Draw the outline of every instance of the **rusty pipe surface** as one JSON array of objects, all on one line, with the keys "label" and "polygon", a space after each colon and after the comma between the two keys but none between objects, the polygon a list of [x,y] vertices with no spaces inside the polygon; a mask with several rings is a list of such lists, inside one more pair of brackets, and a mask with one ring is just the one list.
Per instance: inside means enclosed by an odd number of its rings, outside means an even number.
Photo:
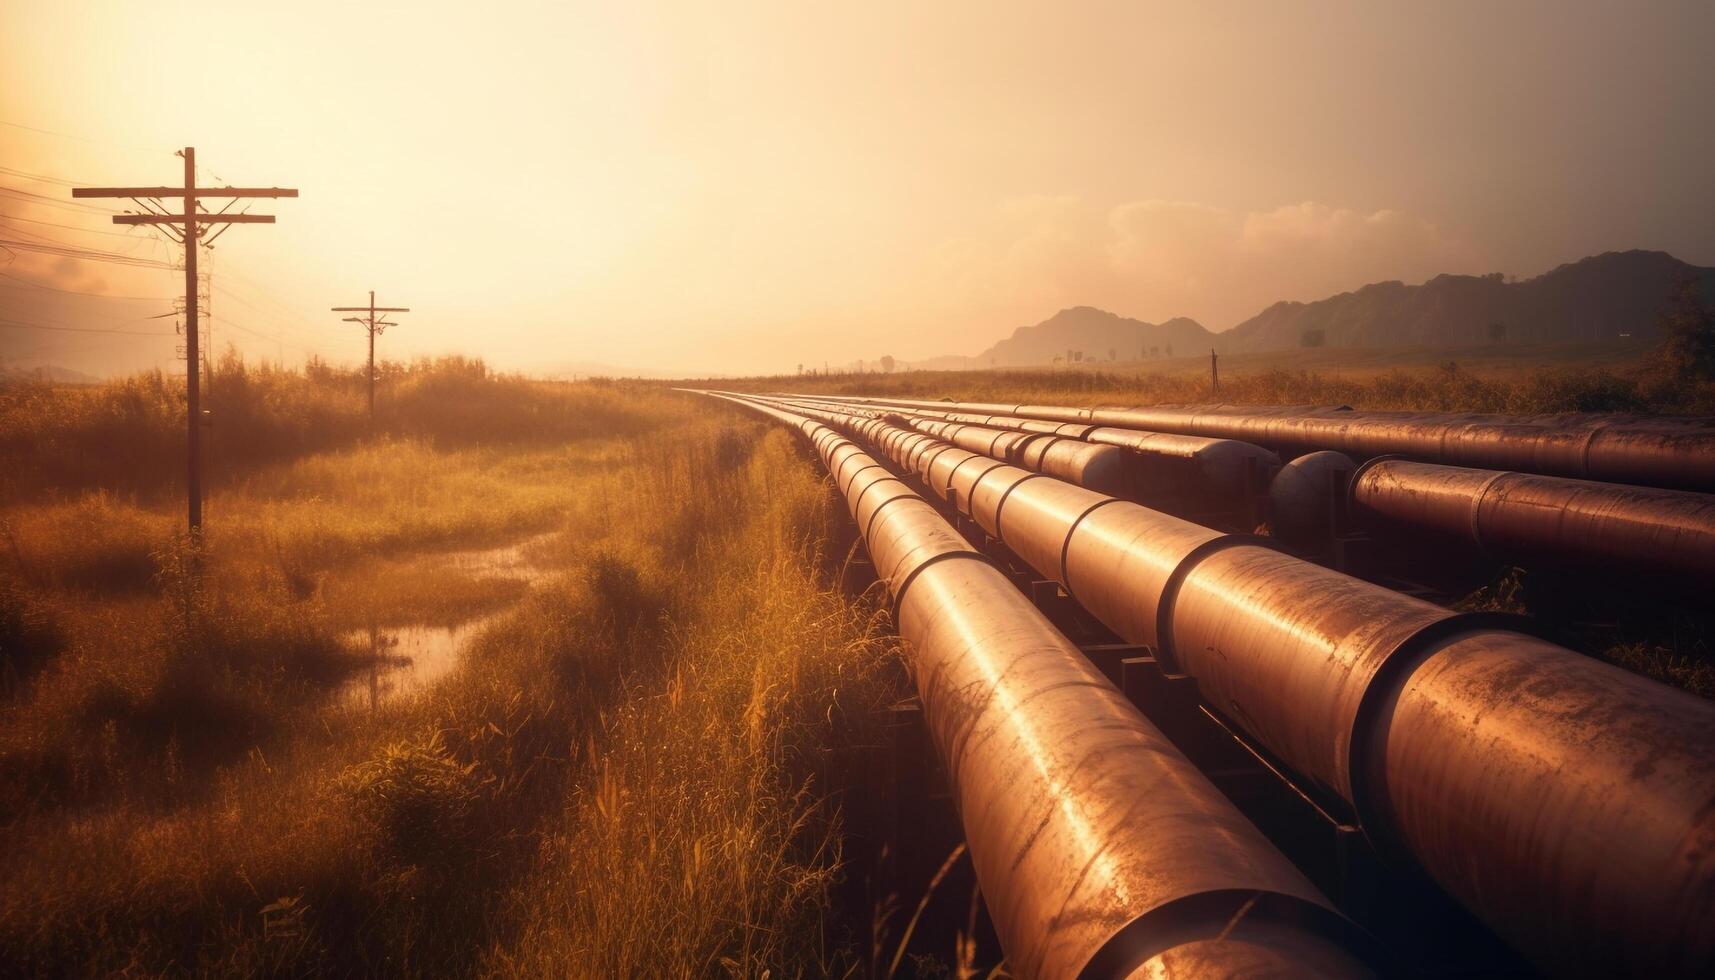
[{"label": "rusty pipe surface", "polygon": [[979,881],[1014,974],[1033,978],[1155,976],[1195,963],[1199,976],[1242,977],[1264,962],[1283,976],[1370,977],[1363,937],[1012,585],[1008,579],[952,529],[929,504],[843,435],[817,421],[758,400],[723,395],[792,426],[810,440],[844,496],[877,568],[895,600],[900,634],[910,642],[925,718],[955,791]]},{"label": "rusty pipe surface", "polygon": [[1457,539],[1494,557],[1511,563],[1603,568],[1645,581],[1670,581],[1689,590],[1715,588],[1715,495],[1569,479],[1531,474],[1452,467],[1381,456],[1357,468],[1348,486],[1351,515],[1367,526],[1393,526]]},{"label": "rusty pipe surface", "polygon": [[907,470],[901,446],[927,465],[926,480],[1038,572],[1058,580],[1083,607],[1125,639],[1156,646],[1159,658],[1193,677],[1204,697],[1293,769],[1316,780],[1351,804],[1380,850],[1413,862],[1531,959],[1556,974],[1704,975],[1715,966],[1715,757],[1715,705],[1509,628],[1513,621],[1450,611],[1277,552],[1243,536],[1227,535],[947,446],[929,450],[882,419],[828,417],[882,448]]},{"label": "rusty pipe surface", "polygon": [[1537,473],[1612,482],[1708,491],[1715,487],[1715,419],[1696,417],[1648,417],[1584,414],[1517,416],[1475,413],[1353,411],[1340,407],[1165,406],[1122,408],[1087,408],[846,397],[855,403],[1015,416],[1238,440],[1293,453],[1335,449],[1361,461],[1379,455],[1399,455],[1430,462]]}]

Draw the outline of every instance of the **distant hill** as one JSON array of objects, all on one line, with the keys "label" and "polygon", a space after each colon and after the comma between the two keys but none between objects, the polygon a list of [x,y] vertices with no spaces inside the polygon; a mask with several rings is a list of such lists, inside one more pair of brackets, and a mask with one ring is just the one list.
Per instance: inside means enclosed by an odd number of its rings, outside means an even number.
[{"label": "distant hill", "polygon": [[1065,357],[1069,351],[1080,351],[1085,360],[1108,360],[1111,356],[1126,361],[1139,360],[1152,348],[1157,348],[1161,357],[1173,352],[1183,355],[1209,346],[1214,336],[1197,322],[1187,318],[1176,318],[1157,324],[1126,318],[1087,305],[1063,310],[1042,323],[1017,328],[1011,336],[990,347],[974,359],[979,366],[1022,366],[1049,363],[1056,357]]},{"label": "distant hill", "polygon": [[1636,250],[1606,253],[1569,263],[1529,280],[1507,282],[1500,272],[1484,276],[1440,275],[1418,286],[1389,280],[1313,302],[1280,301],[1226,332],[1213,333],[1187,317],[1151,324],[1086,306],[1063,310],[1041,323],[1022,328],[974,358],[942,357],[912,365],[939,368],[1044,365],[1074,349],[1088,360],[1106,360],[1112,350],[1120,361],[1136,361],[1157,347],[1162,357],[1200,354],[1212,347],[1224,353],[1252,353],[1300,349],[1309,333],[1328,348],[1462,348],[1494,344],[1586,343],[1615,340],[1627,334],[1642,342],[1659,336],[1659,317],[1676,300],[1678,283],[1687,276],[1698,280],[1706,302],[1715,301],[1715,269],[1687,264],[1664,252]]},{"label": "distant hill", "polygon": [[1331,347],[1454,347],[1502,341],[1507,343],[1586,342],[1613,339],[1623,334],[1652,339],[1659,333],[1658,317],[1674,302],[1678,281],[1688,276],[1698,279],[1705,297],[1715,296],[1715,269],[1692,266],[1662,252],[1634,250],[1601,254],[1563,265],[1536,278],[1508,283],[1499,273],[1483,276],[1440,275],[1416,287],[1394,281],[1377,283],[1311,303],[1279,302],[1221,335],[1218,347],[1224,351],[1251,352],[1300,348],[1307,332],[1320,331],[1322,344]]}]

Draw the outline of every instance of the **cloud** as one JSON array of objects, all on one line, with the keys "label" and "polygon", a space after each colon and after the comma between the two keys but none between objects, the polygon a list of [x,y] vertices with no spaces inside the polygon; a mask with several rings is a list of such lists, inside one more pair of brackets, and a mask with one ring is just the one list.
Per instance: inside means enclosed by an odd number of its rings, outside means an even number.
[{"label": "cloud", "polygon": [[1067,305],[1090,304],[1153,320],[1185,314],[1221,330],[1281,299],[1309,300],[1388,278],[1415,282],[1445,271],[1480,271],[1483,256],[1423,218],[1390,208],[1368,212],[1309,200],[1260,211],[1239,211],[1191,201],[1138,200],[1103,209],[1071,197],[1031,197],[1004,202],[982,233],[943,244],[929,264],[953,307],[972,317],[1003,318],[1001,324],[1034,322]]}]

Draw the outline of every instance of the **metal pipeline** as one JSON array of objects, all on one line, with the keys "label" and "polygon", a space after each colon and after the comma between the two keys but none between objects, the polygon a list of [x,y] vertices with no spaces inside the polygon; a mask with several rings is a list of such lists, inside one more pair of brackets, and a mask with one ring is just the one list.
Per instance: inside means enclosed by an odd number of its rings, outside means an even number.
[{"label": "metal pipeline", "polygon": [[952,784],[979,882],[1013,974],[1028,977],[1124,977],[1373,976],[1367,940],[1016,589],[996,567],[953,530],[933,507],[853,442],[826,425],[755,399],[722,395],[795,427],[811,442],[835,481],[894,600],[899,633],[912,644],[914,674],[929,729]]},{"label": "metal pipeline", "polygon": [[1429,462],[1546,474],[1602,481],[1707,491],[1715,487],[1715,419],[1580,414],[1523,416],[1468,413],[1353,411],[1340,407],[1173,406],[1089,409],[1063,406],[1008,405],[869,398],[839,398],[864,404],[1016,416],[1238,440],[1294,453],[1336,449],[1360,460],[1380,455],[1400,455]]},{"label": "metal pipeline", "polygon": [[[1273,452],[1245,442],[1073,422],[1059,422],[1008,415],[988,415],[917,408],[894,411],[945,421],[1058,436],[1124,449],[1138,457],[1135,500],[1166,505],[1176,494],[1225,508],[1245,508],[1264,492],[1273,474],[1281,467],[1279,457]],[[841,411],[870,414],[854,406],[795,396],[791,401]]]},{"label": "metal pipeline", "polygon": [[1715,754],[1715,705],[1512,629],[1511,618],[1455,613],[1277,552],[1245,536],[1227,535],[980,456],[878,420],[827,413],[826,420],[869,441],[969,516],[1039,573],[1057,580],[1089,612],[1126,640],[1155,646],[1158,658],[1193,677],[1203,697],[1288,765],[1348,801],[1380,851],[1409,859],[1527,956],[1560,975],[1708,975],[1715,967]]},{"label": "metal pipeline", "polygon": [[1130,497],[1139,491],[1139,473],[1133,457],[1117,447],[1095,445],[1076,438],[917,417],[911,418],[895,415],[894,419],[965,449],[1009,462],[1027,469],[1047,474],[1108,495]]},{"label": "metal pipeline", "polygon": [[1460,468],[1381,457],[1356,468],[1349,485],[1348,512],[1359,525],[1374,529],[1397,528],[1463,542],[1498,559],[1518,564],[1605,569],[1632,581],[1664,583],[1689,592],[1715,588],[1715,495],[1629,486],[1511,472]]}]

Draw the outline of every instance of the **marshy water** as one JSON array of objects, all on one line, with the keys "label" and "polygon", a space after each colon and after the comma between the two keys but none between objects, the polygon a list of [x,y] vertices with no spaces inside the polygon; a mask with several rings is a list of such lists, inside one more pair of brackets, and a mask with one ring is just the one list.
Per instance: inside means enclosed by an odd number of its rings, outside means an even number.
[{"label": "marshy water", "polygon": [[[409,624],[373,627],[348,631],[341,638],[351,649],[372,655],[371,664],[346,681],[339,696],[344,703],[374,709],[382,703],[423,692],[451,672],[477,634],[512,607],[508,606],[450,625]],[[532,584],[547,571],[531,557],[534,550],[553,536],[551,532],[493,549],[448,553],[436,560],[476,578],[505,578]]]}]

